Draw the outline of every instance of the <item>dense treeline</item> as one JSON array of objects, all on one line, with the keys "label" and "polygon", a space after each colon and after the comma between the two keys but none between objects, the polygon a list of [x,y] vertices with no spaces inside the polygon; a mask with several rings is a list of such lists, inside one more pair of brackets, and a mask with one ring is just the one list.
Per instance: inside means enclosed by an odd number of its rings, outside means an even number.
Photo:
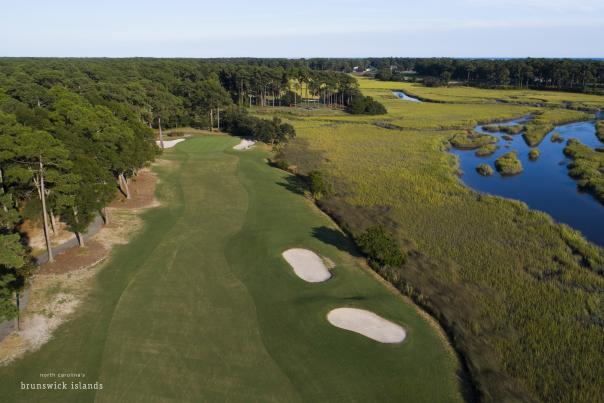
[{"label": "dense treeline", "polygon": [[50,237],[57,231],[57,224],[60,220],[75,234],[82,246],[84,242],[82,234],[94,218],[115,197],[118,187],[129,197],[128,179],[156,155],[157,148],[153,143],[154,134],[128,105],[107,100],[95,104],[84,96],[70,90],[62,83],[55,83],[46,71],[30,76],[19,74],[3,76],[0,85],[0,203],[2,214],[0,221],[0,319],[10,318],[17,313],[10,296],[23,287],[33,265],[19,227],[25,217],[42,222],[49,261],[53,261]]},{"label": "dense treeline", "polygon": [[277,119],[265,120],[251,116],[245,111],[248,106],[268,107],[317,104],[343,109],[361,97],[355,78],[341,72],[312,70],[318,65],[291,61],[244,59],[237,60],[79,59],[0,59],[0,246],[0,320],[11,317],[16,313],[11,296],[23,286],[33,266],[20,226],[26,218],[40,223],[44,230],[49,257],[52,261],[51,239],[60,221],[84,243],[82,234],[98,213],[108,220],[105,207],[120,190],[129,198],[128,180],[160,151],[154,144],[155,136],[152,129],[187,126],[212,129],[221,127],[234,134],[275,144],[295,137],[294,127]]},{"label": "dense treeline", "polygon": [[[416,61],[413,66],[416,73],[427,78],[426,82],[432,85],[443,85],[452,80],[478,86],[495,86],[540,89],[549,89],[588,92],[600,91],[604,90],[604,62],[591,60],[557,59],[520,59],[500,60],[478,59],[421,59]],[[398,65],[382,65],[375,77],[384,80],[400,80],[404,78]]]},{"label": "dense treeline", "polygon": [[512,86],[520,88],[551,89],[587,92],[604,90],[604,61],[588,59],[540,59],[536,58],[514,59],[464,59],[442,58],[391,58],[337,58],[287,59],[212,59],[208,62],[220,64],[228,63],[240,65],[278,67],[285,69],[308,69],[318,71],[333,71],[349,73],[355,71],[361,72],[368,71],[383,80],[401,80],[405,78],[413,77],[413,73],[430,78],[431,83],[439,84],[451,80],[459,81],[478,86]]}]

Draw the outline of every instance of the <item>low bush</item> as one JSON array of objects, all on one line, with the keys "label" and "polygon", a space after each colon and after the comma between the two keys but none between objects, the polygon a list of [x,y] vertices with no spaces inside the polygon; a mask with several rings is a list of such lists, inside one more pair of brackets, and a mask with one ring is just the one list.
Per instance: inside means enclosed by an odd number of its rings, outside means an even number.
[{"label": "low bush", "polygon": [[325,196],[331,192],[331,187],[324,174],[320,171],[315,170],[308,173],[308,178],[309,186],[311,193],[315,199],[320,199]]},{"label": "low bush", "polygon": [[540,153],[539,149],[535,148],[534,148],[529,151],[529,158],[534,161],[538,159],[540,155]]},{"label": "low bush", "polygon": [[369,228],[359,235],[356,239],[356,243],[368,258],[369,262],[373,267],[382,268],[387,266],[392,267],[397,267],[405,264],[405,258],[400,249],[395,239],[380,225],[376,225]]}]

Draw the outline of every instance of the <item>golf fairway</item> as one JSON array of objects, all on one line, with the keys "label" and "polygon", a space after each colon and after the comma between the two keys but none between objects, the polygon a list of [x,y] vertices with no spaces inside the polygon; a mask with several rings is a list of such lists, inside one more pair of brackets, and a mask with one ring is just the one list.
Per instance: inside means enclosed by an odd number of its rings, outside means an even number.
[{"label": "golf fairway", "polygon": [[[89,402],[280,402],[359,401],[437,402],[462,401],[455,360],[434,328],[401,297],[393,293],[358,263],[351,244],[309,200],[292,190],[290,175],[266,165],[264,150],[237,151],[232,149],[240,139],[224,136],[193,138],[166,152],[163,157],[172,162],[155,167],[160,179],[157,194],[162,206],[143,213],[144,226],[127,245],[117,246],[75,315],[55,331],[52,339],[38,350],[0,368],[0,401]],[[401,344],[381,344],[358,334],[333,327],[326,319],[327,312],[342,306],[369,310],[405,328],[406,338]],[[280,254],[289,248],[306,248],[335,263],[331,278],[321,283],[308,283],[298,278]],[[19,384],[47,382],[39,373],[84,373],[86,378],[67,381],[102,382],[103,390],[23,391]]]}]

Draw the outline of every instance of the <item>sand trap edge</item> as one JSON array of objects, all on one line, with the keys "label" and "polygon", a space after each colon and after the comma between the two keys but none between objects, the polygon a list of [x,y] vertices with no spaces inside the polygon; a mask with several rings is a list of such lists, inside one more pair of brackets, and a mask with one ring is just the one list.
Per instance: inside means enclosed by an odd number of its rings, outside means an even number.
[{"label": "sand trap edge", "polygon": [[381,343],[394,344],[403,342],[406,337],[406,332],[404,328],[370,311],[356,308],[344,308],[336,308],[330,311],[327,315],[327,320],[334,326],[346,330],[357,333]]},{"label": "sand trap edge", "polygon": [[292,268],[298,277],[305,281],[313,283],[323,282],[331,278],[331,273],[321,258],[311,250],[299,248],[292,248],[283,252],[282,255],[286,261]]}]

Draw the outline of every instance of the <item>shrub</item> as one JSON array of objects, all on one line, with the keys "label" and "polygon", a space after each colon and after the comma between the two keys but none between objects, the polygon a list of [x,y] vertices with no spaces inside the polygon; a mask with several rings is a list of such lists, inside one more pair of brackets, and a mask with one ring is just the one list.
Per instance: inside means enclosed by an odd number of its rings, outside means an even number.
[{"label": "shrub", "polygon": [[539,149],[535,148],[534,148],[530,150],[529,154],[529,158],[534,161],[538,159],[540,155],[540,153]]},{"label": "shrub", "polygon": [[286,171],[289,169],[289,165],[286,161],[282,160],[279,160],[272,163],[273,166],[279,169]]},{"label": "shrub", "polygon": [[319,171],[315,170],[308,173],[308,178],[310,190],[312,194],[315,199],[319,199],[331,192],[331,187],[327,181],[323,173]]},{"label": "shrub", "polygon": [[368,258],[370,264],[381,268],[387,266],[401,266],[405,261],[405,257],[401,252],[398,245],[392,236],[380,225],[376,225],[369,228],[355,239],[358,245]]}]

